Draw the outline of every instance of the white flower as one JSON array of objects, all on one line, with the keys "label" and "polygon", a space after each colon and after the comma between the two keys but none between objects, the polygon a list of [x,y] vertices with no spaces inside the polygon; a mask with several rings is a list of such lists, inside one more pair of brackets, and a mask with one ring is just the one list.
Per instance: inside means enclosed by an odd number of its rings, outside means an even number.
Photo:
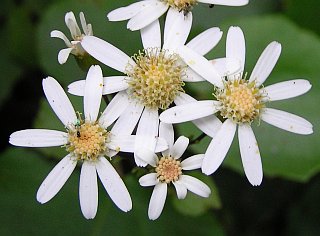
[{"label": "white flower", "polygon": [[[107,127],[111,125],[119,116],[126,107],[119,106],[118,99],[122,96],[120,92],[109,104],[99,119],[97,119],[101,101],[103,85],[102,69],[98,66],[92,66],[89,70],[87,75],[84,99],[84,115],[86,119],[82,120],[78,112],[78,117],[73,107],[64,91],[57,81],[51,77],[49,77],[43,80],[43,89],[49,103],[56,114],[66,128],[67,132],[43,129],[31,129],[18,131],[11,134],[9,142],[13,145],[27,147],[40,147],[65,146],[69,154],[62,159],[48,175],[41,185],[37,193],[37,200],[41,203],[46,203],[56,195],[63,186],[75,168],[78,161],[84,162],[81,169],[79,192],[81,209],[85,218],[90,219],[94,218],[96,214],[98,205],[97,172],[100,179],[107,192],[115,204],[122,210],[126,212],[132,209],[132,205],[131,198],[125,185],[120,177],[114,168],[104,156],[113,157],[118,151],[129,152],[133,152],[135,144],[135,136],[118,134],[115,130],[107,131]],[[168,147],[165,141],[160,140],[156,149],[160,150],[164,150]]]},{"label": "white flower", "polygon": [[70,53],[78,57],[83,57],[86,55],[86,51],[82,48],[81,43],[82,39],[85,35],[88,36],[93,35],[92,26],[91,24],[87,24],[84,16],[83,12],[80,12],[80,19],[82,28],[84,33],[82,33],[78,25],[73,12],[68,12],[65,16],[65,22],[70,31],[72,39],[71,41],[67,38],[63,32],[57,30],[53,30],[50,35],[52,37],[58,38],[62,39],[65,43],[67,47],[67,48],[60,50],[59,54],[58,55],[58,60],[60,64],[64,64],[67,60],[70,54]]},{"label": "white flower", "polygon": [[[179,48],[184,46],[190,31],[191,25],[190,17],[186,19],[178,13],[172,12],[172,16],[167,18],[165,25],[163,46],[161,48],[161,35],[159,21],[157,20],[141,30],[141,34],[144,51],[137,54],[132,59],[123,52],[107,42],[92,36],[83,37],[82,45],[89,54],[106,65],[119,71],[127,75],[121,76],[104,77],[104,83],[103,94],[108,94],[123,91],[123,103],[130,103],[130,105],[118,120],[127,121],[121,126],[116,126],[117,131],[128,134],[132,133],[137,123],[139,122],[136,134],[143,138],[136,141],[136,150],[147,147],[154,153],[154,139],[149,138],[158,136],[159,114],[159,110],[165,109],[173,103],[180,104],[188,102],[191,98],[184,94],[183,88],[184,82],[190,82],[203,81],[204,79],[186,65],[180,58],[178,54]],[[185,48],[196,51],[200,55],[204,55],[214,47],[221,40],[222,33],[219,28],[210,28],[202,33],[186,44]],[[209,135],[215,132],[221,123],[218,119],[212,119],[206,123],[201,121],[195,121],[195,124],[201,127]],[[85,83],[83,79],[82,81],[77,81],[69,85],[69,92],[76,95],[82,96]],[[225,58],[217,60],[216,65],[229,63],[234,70],[239,70],[239,62],[235,63],[236,60],[226,60]],[[216,71],[214,66],[211,66],[211,71],[216,80],[221,79],[220,74]],[[135,151],[135,161],[140,167],[147,164],[140,160]]]},{"label": "white flower", "polygon": [[242,6],[248,4],[249,0],[143,0],[132,4],[126,7],[122,7],[114,10],[110,12],[107,16],[110,21],[119,21],[128,20],[127,28],[131,30],[138,30],[143,28],[147,26],[156,20],[164,14],[168,9],[168,16],[173,12],[178,13],[186,17],[192,16],[191,12],[194,6],[199,3],[212,4],[218,5],[233,6]]},{"label": "white flower", "polygon": [[[207,79],[217,87],[215,94],[217,100],[198,101],[184,105],[174,107],[162,113],[159,120],[168,123],[177,123],[197,119],[211,115],[219,111],[222,117],[226,119],[220,129],[213,138],[206,152],[202,166],[202,172],[208,175],[216,171],[226,156],[238,126],[238,135],[241,157],[245,173],[249,181],[253,185],[260,185],[262,181],[263,173],[260,154],[257,142],[255,136],[251,127],[251,123],[255,120],[262,120],[279,128],[295,133],[304,135],[313,133],[313,128],[311,123],[304,119],[295,115],[282,111],[265,107],[268,102],[286,99],[298,96],[304,94],[311,88],[311,84],[306,80],[300,79],[282,82],[265,87],[262,84],[267,78],[276,64],[281,52],[281,46],[278,42],[273,42],[269,44],[260,57],[248,81],[243,74],[245,59],[245,42],[243,33],[239,27],[231,27],[228,32],[226,50],[227,58],[238,58],[241,62],[241,74],[230,76],[224,81],[217,82]],[[200,74],[208,70],[203,64],[204,58],[199,58],[193,64],[197,64],[202,71],[197,70],[195,65],[194,70]]]},{"label": "white flower", "polygon": [[148,212],[149,219],[154,220],[159,217],[163,209],[165,203],[167,192],[167,185],[172,183],[175,187],[178,199],[185,199],[188,190],[202,197],[208,197],[211,192],[209,187],[201,181],[191,176],[182,174],[182,170],[192,170],[200,168],[203,158],[203,154],[194,155],[180,162],[179,159],[183,154],[187,148],[189,143],[189,139],[181,135],[174,144],[174,132],[171,124],[160,123],[160,136],[166,139],[169,145],[169,149],[163,152],[160,158],[154,153],[142,150],[142,155],[150,166],[154,167],[154,172],[142,176],[139,180],[140,186],[155,186],[150,200]]}]

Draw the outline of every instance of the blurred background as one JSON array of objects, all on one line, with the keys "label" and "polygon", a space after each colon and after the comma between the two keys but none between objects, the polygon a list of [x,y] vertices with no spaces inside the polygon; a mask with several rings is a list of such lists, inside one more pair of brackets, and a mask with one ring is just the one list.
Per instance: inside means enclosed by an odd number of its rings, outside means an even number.
[{"label": "blurred background", "polygon": [[[248,6],[240,7],[209,6],[199,3],[194,10],[194,23],[189,39],[210,27],[217,26],[223,30],[224,36],[219,45],[206,56],[211,59],[225,56],[225,35],[230,26],[241,26],[245,34],[247,51],[246,71],[250,73],[263,49],[272,41],[281,42],[283,49],[279,61],[265,85],[296,78],[304,78],[310,80],[313,86],[310,92],[300,97],[267,105],[282,109],[306,118],[314,124],[314,134],[309,136],[292,134],[263,123],[253,125],[259,145],[264,169],[264,178],[261,187],[252,187],[244,175],[236,138],[221,168],[209,178],[197,172],[191,173],[206,182],[212,188],[212,195],[206,200],[189,193],[185,200],[177,201],[174,189],[170,189],[165,208],[159,219],[153,222],[148,220],[147,210],[152,188],[141,188],[137,182],[142,171],[133,167],[132,156],[116,159],[115,164],[123,176],[133,199],[133,210],[128,213],[119,212],[99,183],[99,212],[94,220],[85,220],[80,209],[78,195],[79,167],[74,173],[56,197],[44,205],[39,204],[35,197],[38,187],[53,167],[65,154],[64,148],[33,149],[13,147],[8,144],[8,137],[14,131],[30,128],[50,128],[64,130],[44,98],[41,82],[47,76],[54,76],[65,88],[72,81],[85,78],[86,73],[81,70],[72,55],[65,65],[59,65],[57,58],[59,50],[66,47],[61,39],[50,38],[50,32],[55,29],[63,31],[70,39],[70,34],[64,22],[65,12],[73,11],[77,19],[80,11],[84,12],[88,23],[92,23],[94,35],[113,44],[131,56],[142,48],[139,32],[126,31],[126,22],[108,22],[106,16],[110,10],[135,2],[127,0],[118,1],[98,0],[3,0],[0,10],[0,45],[1,49],[0,70],[1,153],[0,176],[0,235],[188,235],[320,235],[320,114],[319,110],[320,94],[319,70],[320,62],[320,23],[319,19],[320,5],[319,0],[251,0]],[[186,90],[199,99],[212,98],[213,88],[206,83],[187,85]],[[177,136],[183,134],[193,140],[201,134],[192,124],[186,123],[176,127]],[[205,138],[189,147],[186,157],[195,153],[204,153],[210,139]],[[82,99],[69,95],[77,111],[82,111]],[[104,75],[116,75],[119,73],[103,66]]]}]

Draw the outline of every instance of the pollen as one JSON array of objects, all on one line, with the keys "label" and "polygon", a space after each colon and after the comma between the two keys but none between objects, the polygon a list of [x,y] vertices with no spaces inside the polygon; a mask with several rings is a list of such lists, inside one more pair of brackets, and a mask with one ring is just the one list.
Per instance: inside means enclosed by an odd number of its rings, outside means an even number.
[{"label": "pollen", "polygon": [[176,9],[180,12],[183,12],[185,15],[192,10],[195,5],[197,4],[197,0],[160,0],[166,3],[171,7]]},{"label": "pollen", "polygon": [[72,128],[68,129],[68,143],[66,146],[67,151],[68,151],[76,156],[78,160],[86,160],[95,161],[98,157],[100,155],[108,151],[107,144],[109,141],[110,132],[107,131],[103,128],[97,123],[90,123],[81,121],[81,123],[76,125]]},{"label": "pollen", "polygon": [[221,102],[221,106],[220,111],[223,118],[230,119],[237,123],[252,123],[260,114],[261,109],[264,107],[263,96],[260,92],[259,88],[256,87],[255,81],[251,82],[244,79],[239,79],[235,79],[226,81],[223,89],[217,89],[215,96]]},{"label": "pollen", "polygon": [[174,182],[178,180],[182,174],[182,169],[180,161],[174,159],[173,157],[169,156],[163,156],[159,161],[155,170],[156,170],[158,180],[161,182],[170,183],[170,182]]},{"label": "pollen", "polygon": [[186,66],[182,65],[182,61],[178,55],[168,53],[168,51],[157,48],[148,48],[133,57],[136,65],[128,65],[126,71],[127,75],[131,78],[128,82],[129,86],[128,90],[130,95],[135,98],[145,106],[152,109],[167,109],[179,93],[184,91],[182,87],[184,86],[183,78],[185,75],[185,70]]}]

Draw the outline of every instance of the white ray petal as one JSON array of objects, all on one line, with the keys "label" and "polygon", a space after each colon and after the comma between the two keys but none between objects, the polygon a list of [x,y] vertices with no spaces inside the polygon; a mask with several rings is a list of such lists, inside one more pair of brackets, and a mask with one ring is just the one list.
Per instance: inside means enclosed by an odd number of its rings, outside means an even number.
[{"label": "white ray petal", "polygon": [[95,216],[97,212],[98,202],[98,191],[97,178],[95,162],[88,161],[84,161],[82,165],[80,177],[79,188],[79,198],[80,202],[81,210],[83,214],[86,219],[93,219]]},{"label": "white ray petal", "polygon": [[68,92],[71,94],[78,96],[84,96],[85,85],[86,81],[84,80],[77,80],[79,81],[72,82],[72,83],[68,85]]},{"label": "white ray petal", "polygon": [[123,135],[119,134],[121,135],[113,135],[110,142],[108,144],[108,148],[111,148],[109,149],[125,152],[134,152],[135,142],[136,135]]},{"label": "white ray petal", "polygon": [[108,66],[114,69],[124,73],[128,64],[135,65],[134,61],[128,56],[123,52],[111,44],[103,40],[93,36],[85,36],[82,41],[81,44],[82,46],[88,53],[99,61]]},{"label": "white ray petal", "polygon": [[217,110],[217,101],[209,100],[203,100],[205,101],[200,101],[192,102],[185,104],[173,107],[165,111],[160,114],[160,119],[162,122],[169,123],[174,123],[172,124],[195,120],[201,118],[214,114]]},{"label": "white ray petal", "polygon": [[172,23],[171,21],[171,25],[168,30],[167,28],[166,36],[164,41],[163,48],[171,50],[175,52],[177,48],[185,44],[186,41],[191,29],[192,23],[192,15],[191,13],[186,16],[183,15],[185,14],[179,14],[174,18]]},{"label": "white ray petal", "polygon": [[184,199],[186,197],[187,193],[187,187],[180,181],[177,181],[173,182],[174,187],[175,187],[178,199]]},{"label": "white ray petal", "polygon": [[66,127],[71,124],[73,124],[76,120],[77,119],[76,114],[72,105],[69,99],[63,89],[60,85],[55,79],[51,77],[47,77],[46,79],[43,79],[42,83],[44,92],[49,103],[53,110],[61,121]]},{"label": "white ray petal", "polygon": [[215,172],[221,164],[225,157],[230,147],[234,137],[236,130],[237,125],[232,122],[232,121],[228,119],[222,125],[220,129],[216,135],[214,136],[207,149],[205,155],[202,165],[202,172],[207,175],[209,175]]},{"label": "white ray petal", "polygon": [[312,86],[308,80],[301,79],[297,79],[295,80],[285,81],[268,86],[264,88],[263,87],[263,92],[266,94],[268,101],[273,101],[282,100],[299,96],[307,92],[311,89]]},{"label": "white ray petal", "polygon": [[242,163],[246,176],[249,181],[253,186],[257,186],[261,184],[263,176],[263,172],[261,159],[258,145],[255,136],[251,127],[247,124],[242,124],[244,125],[239,125],[238,132],[239,144]]},{"label": "white ray petal", "polygon": [[107,16],[109,21],[120,21],[127,20],[131,18],[141,11],[147,6],[149,1],[141,1],[134,3],[129,5],[129,6],[119,8],[109,12]]},{"label": "white ray petal", "polygon": [[105,189],[112,200],[117,206],[120,209],[125,212],[131,211],[132,207],[132,201],[129,193],[123,181],[117,172],[114,168],[104,157],[100,157],[96,164],[97,171],[100,179]]},{"label": "white ray petal", "polygon": [[54,130],[40,129],[25,129],[27,130],[23,130],[17,131],[11,134],[9,139],[9,143],[16,146],[29,147],[46,147],[61,146],[67,144],[68,140],[68,134],[64,132]]},{"label": "white ray petal", "polygon": [[165,139],[160,137],[155,137],[156,141],[155,153],[162,152],[163,152],[168,149],[168,145]]},{"label": "white ray petal", "polygon": [[241,61],[235,58],[216,58],[218,59],[210,60],[211,63],[220,75],[225,76],[229,76],[228,79],[239,78],[239,76],[238,75],[243,73],[243,71],[241,69]]},{"label": "white ray petal", "polygon": [[161,153],[165,156],[168,155],[169,155],[169,151],[173,145],[174,143],[174,130],[172,124],[167,124],[163,122],[160,122],[159,131],[159,137],[164,138],[168,145],[168,149]]},{"label": "white ray petal", "polygon": [[39,202],[43,204],[47,202],[53,198],[60,190],[68,179],[75,168],[77,163],[77,161],[69,154],[60,161],[51,171],[42,183],[37,192],[37,196],[36,197]]},{"label": "white ray petal", "polygon": [[192,170],[196,169],[201,168],[204,156],[204,154],[196,154],[198,155],[194,155],[186,159],[181,162],[181,166],[183,170]]},{"label": "white ray petal", "polygon": [[257,87],[261,85],[268,77],[276,64],[281,53],[281,44],[277,42],[271,42],[265,49],[259,58],[255,66],[249,79],[250,82],[256,80],[256,85]]},{"label": "white ray petal", "polygon": [[111,133],[116,134],[131,134],[133,131],[139,120],[143,110],[144,106],[140,104],[133,101],[131,101],[127,107],[114,125],[111,131]]},{"label": "white ray petal", "polygon": [[88,25],[87,23],[83,12],[80,12],[79,14],[81,26],[85,35],[90,35],[90,28],[89,30]]},{"label": "white ray petal", "polygon": [[189,67],[187,67],[185,71],[186,76],[182,78],[184,80],[182,81],[189,82],[197,82],[204,81],[206,80],[192,69]]},{"label": "white ray petal", "polygon": [[172,147],[169,151],[170,155],[174,158],[177,159],[181,157],[186,150],[189,144],[189,140],[188,138],[184,136],[180,136],[176,141]]},{"label": "white ray petal", "polygon": [[161,48],[161,36],[160,25],[159,20],[155,20],[150,24],[140,30],[142,41],[143,46],[145,49],[150,48]]},{"label": "white ray petal", "polygon": [[168,7],[168,5],[162,2],[158,1],[150,1],[146,7],[139,12],[128,21],[127,28],[133,31],[142,29],[151,23],[156,20],[167,11]]},{"label": "white ray petal", "polygon": [[149,186],[153,186],[157,184],[159,181],[157,179],[157,174],[155,173],[151,173],[147,174],[143,176],[139,179],[139,183],[140,185],[145,187]]},{"label": "white ray petal", "polygon": [[126,76],[112,76],[110,77],[104,77],[103,82],[104,86],[103,87],[103,94],[110,94],[124,90],[125,90],[129,87],[128,80],[129,78]]},{"label": "white ray petal", "polygon": [[57,38],[59,38],[63,40],[65,42],[66,46],[71,47],[72,47],[72,45],[68,38],[67,38],[63,32],[57,30],[53,30],[52,32],[51,30],[50,37]]},{"label": "white ray petal", "polygon": [[110,126],[116,119],[118,119],[121,114],[123,114],[126,109],[129,105],[129,99],[127,93],[124,91],[117,93],[116,95],[110,102],[104,111],[101,115],[99,119],[99,124],[104,127],[106,128]]},{"label": "white ray petal", "polygon": [[248,4],[249,0],[198,0],[198,2],[210,4],[220,5],[229,6],[242,6]]},{"label": "white ray petal", "polygon": [[171,28],[175,21],[175,19],[179,17],[180,16],[180,12],[174,8],[170,7],[166,15],[165,23],[164,28],[164,42],[167,41],[167,38],[169,34]]},{"label": "white ray petal", "polygon": [[156,185],[155,186],[151,196],[148,211],[148,215],[150,220],[156,220],[161,214],[165,203],[167,192],[167,184],[163,183],[159,183]]},{"label": "white ray petal", "polygon": [[76,37],[81,35],[81,32],[76,20],[76,19],[73,12],[68,12],[67,14],[66,12],[65,18],[65,22],[66,24],[69,29],[73,39],[77,38]]},{"label": "white ray petal", "polygon": [[58,56],[58,61],[60,64],[64,64],[67,60],[70,54],[73,49],[74,48],[65,48],[67,49],[63,49],[59,51]]},{"label": "white ray petal", "polygon": [[245,44],[245,40],[244,35],[240,27],[230,27],[228,31],[226,43],[226,57],[229,58],[234,58],[239,60],[240,62],[240,71],[242,72],[244,71],[245,61],[245,55],[246,51]]},{"label": "white ray petal", "polygon": [[95,65],[91,66],[88,72],[85,85],[84,100],[84,111],[85,119],[86,121],[95,122],[97,119],[99,112],[101,102],[103,85],[103,77],[101,68],[98,65],[94,66]]},{"label": "white ray petal", "polygon": [[194,38],[188,43],[185,45],[194,51],[201,55],[205,55],[206,54],[217,45],[221,38],[223,33],[218,27],[213,27],[201,33]]},{"label": "white ray petal", "polygon": [[313,132],[313,126],[310,122],[303,118],[293,114],[283,111],[270,108],[265,108],[264,110],[263,108],[261,115],[261,119],[266,122],[281,129],[291,132],[305,135],[314,133]]},{"label": "white ray petal", "polygon": [[191,176],[185,175],[181,175],[179,180],[185,185],[188,190],[202,197],[209,197],[210,193],[211,195],[211,191],[210,189],[206,184],[199,180]]},{"label": "white ray petal", "polygon": [[205,58],[199,54],[195,52],[189,48],[185,46],[181,46],[183,47],[179,47],[178,53],[180,57],[184,60],[185,63],[189,66],[197,73],[205,79],[214,85],[218,87],[222,87],[223,86],[222,77],[211,63]]},{"label": "white ray petal", "polygon": [[155,167],[157,162],[158,162],[158,157],[155,153],[151,151],[147,148],[142,148],[138,150],[137,149],[136,155],[139,160],[141,163],[145,163],[150,165],[154,167]]}]

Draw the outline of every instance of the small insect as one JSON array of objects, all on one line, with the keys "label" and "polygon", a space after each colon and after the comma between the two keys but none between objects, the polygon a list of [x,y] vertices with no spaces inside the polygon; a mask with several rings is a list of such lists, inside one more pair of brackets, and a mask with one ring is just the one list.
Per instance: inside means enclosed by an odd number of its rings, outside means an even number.
[{"label": "small insect", "polygon": [[209,8],[213,8],[215,5],[213,4],[209,4]]},{"label": "small insect", "polygon": [[188,13],[192,11],[193,7],[191,4],[187,3],[184,4],[186,5],[182,8],[181,8],[179,12],[183,12],[184,17],[185,17],[189,14]]},{"label": "small insect", "polygon": [[81,137],[80,128],[81,127],[81,123],[80,119],[77,119],[74,125],[77,131],[76,131],[78,139],[79,138]]},{"label": "small insect", "polygon": [[80,138],[81,136],[81,134],[79,130],[77,130],[77,137]]}]

